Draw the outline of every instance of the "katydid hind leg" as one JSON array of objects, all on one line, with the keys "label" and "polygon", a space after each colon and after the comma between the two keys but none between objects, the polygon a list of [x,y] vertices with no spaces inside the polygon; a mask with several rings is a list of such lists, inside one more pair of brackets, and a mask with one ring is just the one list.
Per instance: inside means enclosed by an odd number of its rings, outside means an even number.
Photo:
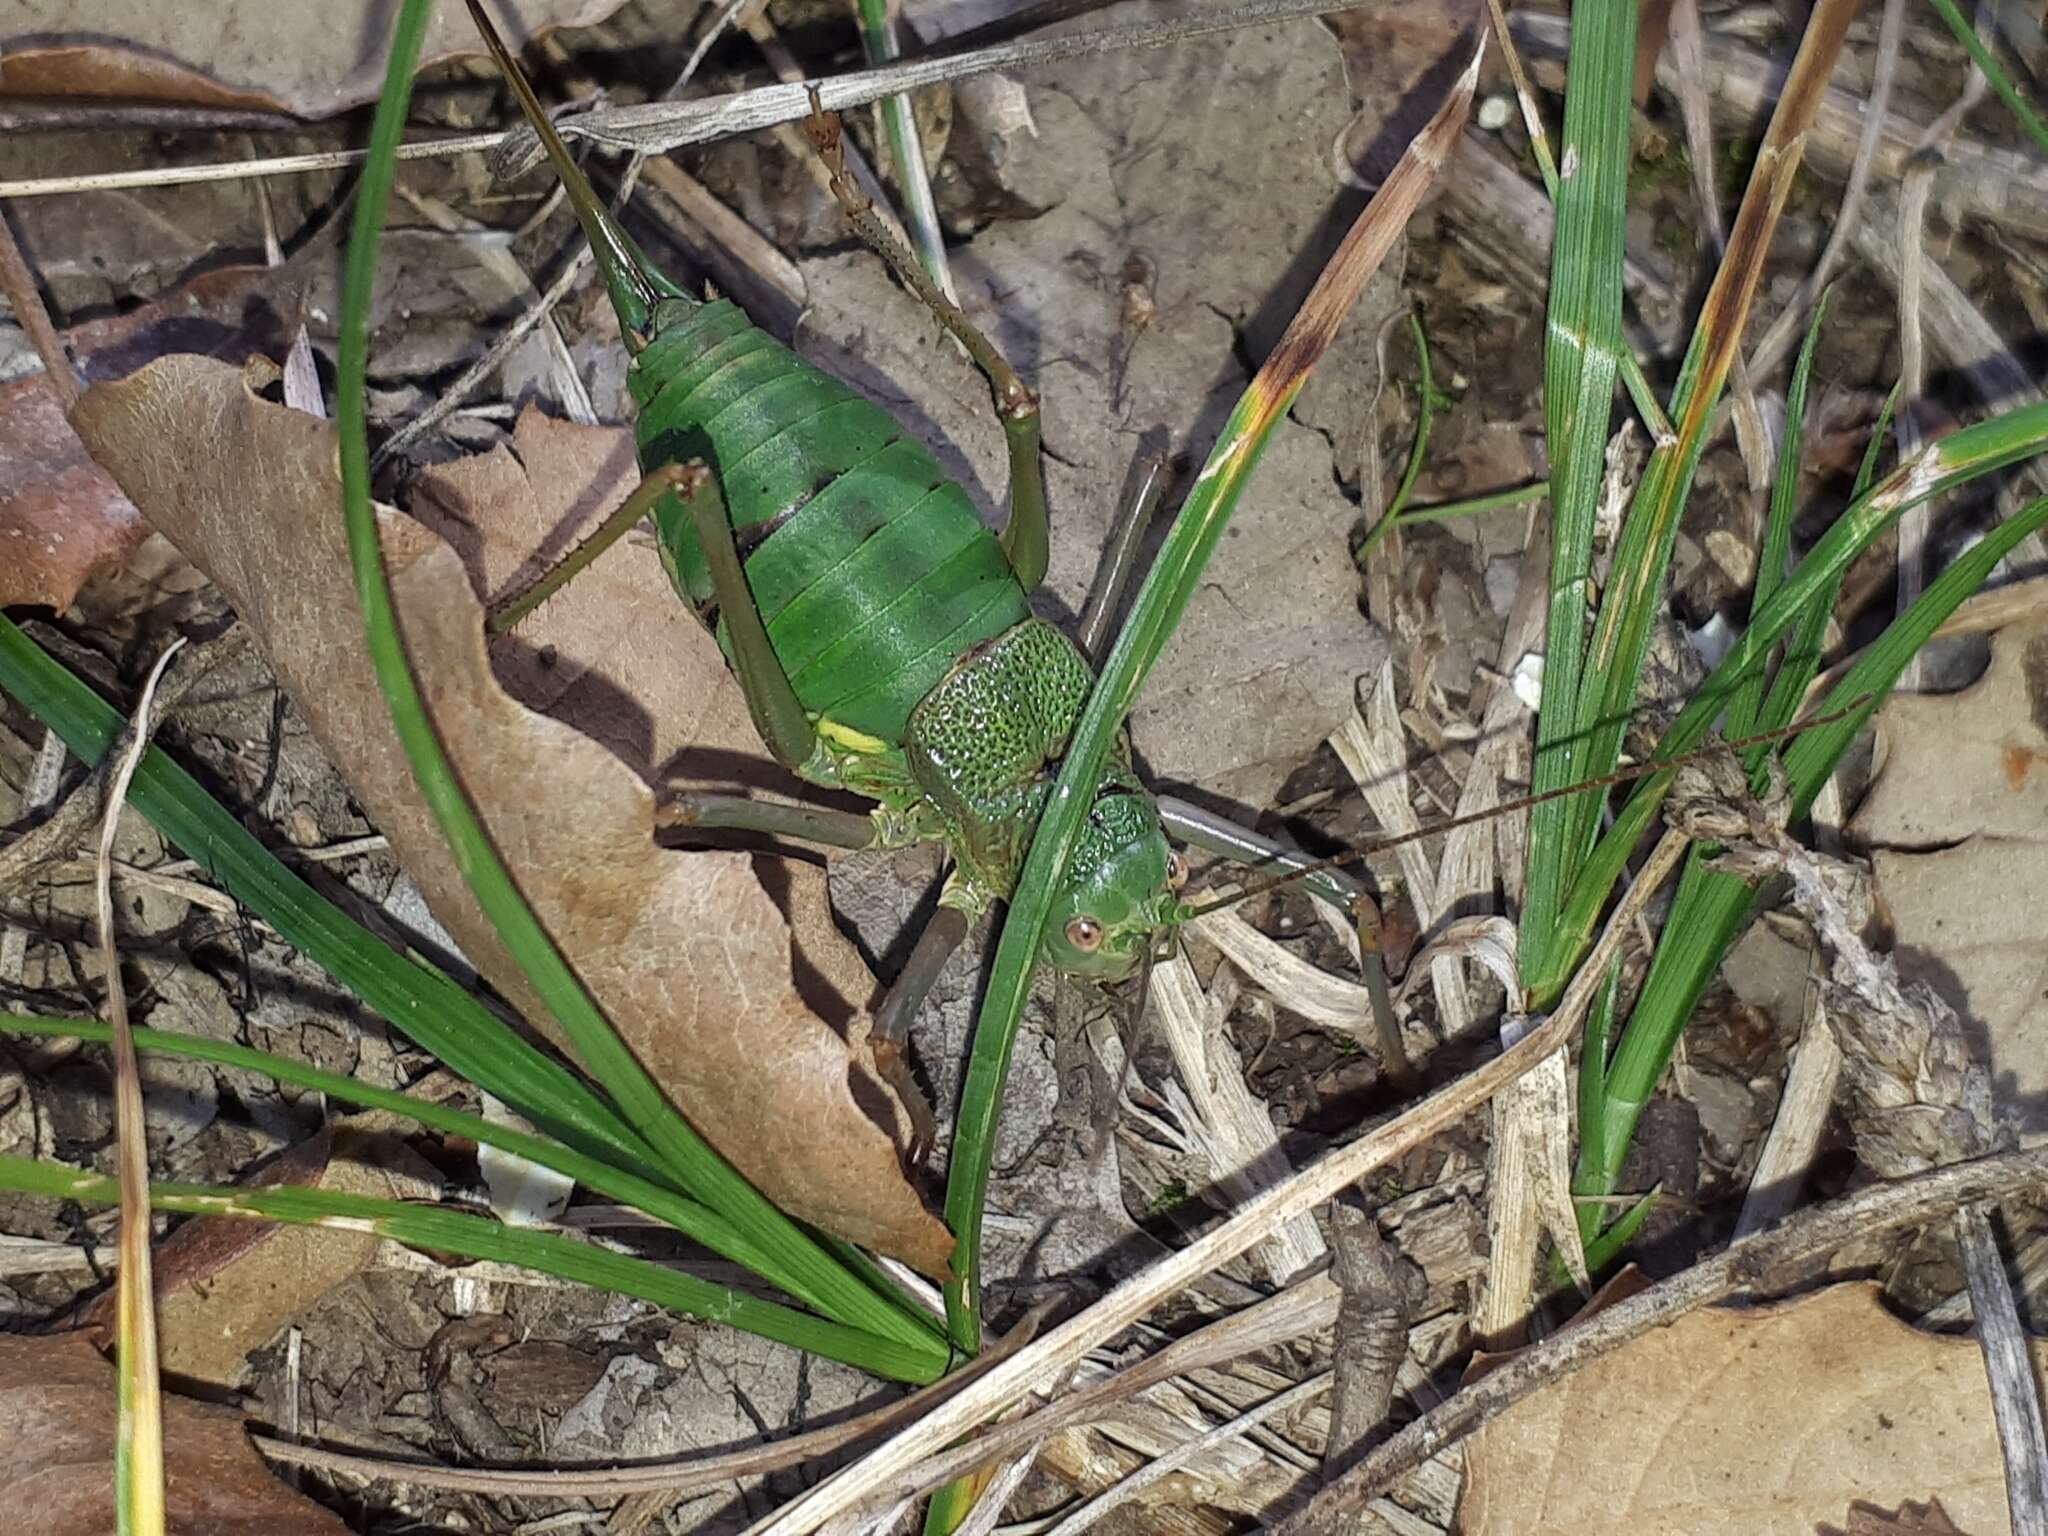
[{"label": "katydid hind leg", "polygon": [[1036,394],[1025,385],[995,343],[937,286],[920,262],[877,217],[873,206],[848,171],[838,118],[821,110],[814,89],[807,133],[829,173],[832,191],[852,227],[959,342],[989,382],[994,407],[1005,434],[1009,473],[1008,517],[999,541],[1019,584],[1029,593],[1042,583],[1049,565],[1049,517],[1042,464],[1040,407]]},{"label": "katydid hind leg", "polygon": [[1076,642],[1092,666],[1101,667],[1112,627],[1133,573],[1143,536],[1172,478],[1170,460],[1163,448],[1164,432],[1154,429],[1148,431],[1120,501],[1097,575],[1094,589],[1082,613]]},{"label": "katydid hind leg", "polygon": [[677,493],[691,519],[707,563],[714,596],[730,641],[731,667],[761,738],[778,763],[795,771],[810,760],[817,743],[816,732],[770,640],[746,576],[717,479],[703,464],[695,463],[666,470],[676,478]]},{"label": "katydid hind leg", "polygon": [[1160,795],[1157,801],[1161,822],[1170,837],[1243,866],[1269,871],[1302,871],[1302,882],[1316,895],[1348,912],[1362,901],[1371,906],[1368,889],[1345,870],[1319,867],[1316,857],[1287,846],[1195,804],[1170,795]]},{"label": "katydid hind leg", "polygon": [[650,514],[661,497],[677,488],[677,479],[671,470],[660,470],[647,475],[608,518],[565,557],[533,580],[516,587],[490,605],[486,618],[486,630],[493,635],[507,632],[553,595]]},{"label": "katydid hind leg", "polygon": [[758,800],[743,795],[713,792],[685,792],[670,800],[663,820],[671,827],[751,833],[830,848],[862,850],[876,846],[878,834],[873,817],[819,807]]},{"label": "katydid hind leg", "polygon": [[1417,1080],[1400,1032],[1379,941],[1381,913],[1365,886],[1343,869],[1318,868],[1316,859],[1172,795],[1158,799],[1161,822],[1171,837],[1251,869],[1298,872],[1309,891],[1351,914],[1357,929],[1361,977],[1367,991],[1373,1032],[1388,1079],[1405,1092],[1414,1090]]}]

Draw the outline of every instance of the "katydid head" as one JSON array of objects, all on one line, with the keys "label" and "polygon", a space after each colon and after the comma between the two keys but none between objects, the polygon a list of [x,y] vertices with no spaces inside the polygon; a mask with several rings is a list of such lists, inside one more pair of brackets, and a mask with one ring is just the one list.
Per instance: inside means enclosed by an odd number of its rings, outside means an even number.
[{"label": "katydid head", "polygon": [[1160,931],[1178,924],[1180,912],[1179,890],[1188,875],[1185,857],[1168,844],[1154,799],[1128,772],[1113,769],[1102,781],[1050,913],[1041,945],[1045,962],[1062,973],[1098,982],[1121,981],[1139,972]]}]

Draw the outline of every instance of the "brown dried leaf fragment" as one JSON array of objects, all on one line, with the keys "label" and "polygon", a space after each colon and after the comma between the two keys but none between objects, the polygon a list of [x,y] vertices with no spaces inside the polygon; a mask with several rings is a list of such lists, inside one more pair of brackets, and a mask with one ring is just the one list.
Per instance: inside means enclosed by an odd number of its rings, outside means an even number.
[{"label": "brown dried leaf fragment", "polygon": [[2000,1110],[2016,1115],[2023,1133],[2048,1129],[2048,1021],[2037,1002],[2048,989],[2048,947],[2041,942],[2048,891],[2048,623],[2010,626],[1993,637],[1991,664],[1977,682],[1957,693],[1893,696],[1880,714],[1881,764],[1875,784],[1848,828],[1858,843],[1872,848],[1871,866],[1880,914],[1891,931],[1902,977],[1930,985],[1956,1011],[1992,1077]]},{"label": "brown dried leaf fragment", "polygon": [[[0,1335],[0,1498],[11,1512],[9,1528],[50,1536],[103,1536],[114,1527],[115,1372],[83,1333],[38,1338]],[[339,1518],[282,1484],[246,1440],[240,1416],[226,1409],[167,1394],[163,1399],[168,1530],[171,1536],[254,1536],[345,1536],[348,1528]]]},{"label": "brown dried leaf fragment", "polygon": [[[79,600],[99,620],[131,613],[184,590],[196,575],[138,552],[151,529],[109,474],[93,462],[66,419],[48,377],[38,374],[0,385],[0,607],[19,604],[63,610]],[[278,274],[266,268],[233,267],[205,273],[164,298],[131,311],[82,323],[63,333],[65,347],[87,378],[124,375],[166,350],[205,351],[239,362],[246,355],[283,346]]]},{"label": "brown dried leaf fragment", "polygon": [[[383,1239],[374,1234],[222,1216],[185,1221],[155,1247],[152,1266],[159,1327],[160,1362],[164,1375],[232,1391],[239,1386],[249,1353],[262,1347],[334,1287],[369,1266]],[[245,1182],[247,1188],[307,1187],[400,1200],[432,1201],[438,1192],[430,1170],[399,1144],[382,1145],[352,1129],[329,1130],[293,1147]],[[88,1309],[82,1324],[110,1349],[114,1323],[113,1293],[109,1290]],[[400,1172],[387,1164],[409,1161],[416,1171]]]},{"label": "brown dried leaf fragment", "polygon": [[70,606],[80,588],[95,571],[123,562],[149,530],[112,478],[92,461],[66,421],[57,393],[42,374],[0,385],[0,606],[29,605],[61,610]]},{"label": "brown dried leaf fragment", "polygon": [[[1889,1507],[1937,1496],[1954,1524],[1979,1536],[2009,1531],[2003,1478],[1979,1348],[1973,1339],[1919,1333],[1884,1310],[1876,1286],[1851,1283],[1777,1306],[1698,1311],[1598,1359],[1510,1409],[1479,1432],[1469,1446],[1462,1528],[1476,1536],[1561,1531],[1597,1536],[1653,1531],[1673,1536],[1807,1536],[1824,1522],[1839,1524],[1855,1506]],[[2035,1344],[2037,1374],[2048,1356]]]},{"label": "brown dried leaf fragment", "polygon": [[[0,95],[135,100],[217,108],[271,110],[317,119],[375,99],[382,85],[392,12],[381,4],[278,0],[262,6],[166,6],[151,0],[99,0],[84,12],[71,0],[26,0],[11,8],[0,41]],[[619,0],[507,0],[519,38],[544,30],[593,25],[619,8]],[[461,7],[442,7],[429,26],[422,66],[482,51]]]},{"label": "brown dried leaf fragment", "polygon": [[[455,766],[529,901],[630,1046],[700,1132],[779,1205],[802,1218],[936,1274],[944,1271],[953,1240],[903,1175],[894,1142],[863,1106],[887,1100],[800,992],[789,929],[745,854],[667,852],[654,843],[654,795],[633,770],[584,734],[514,703],[491,673],[478,606],[455,552],[411,520],[385,513],[382,533],[409,655]],[[369,815],[478,968],[533,1020],[546,1015],[471,899],[417,793],[369,668],[343,542],[334,439],[328,423],[260,401],[237,371],[201,358],[173,357],[87,395],[73,418],[87,443],[153,521],[221,586]]]}]

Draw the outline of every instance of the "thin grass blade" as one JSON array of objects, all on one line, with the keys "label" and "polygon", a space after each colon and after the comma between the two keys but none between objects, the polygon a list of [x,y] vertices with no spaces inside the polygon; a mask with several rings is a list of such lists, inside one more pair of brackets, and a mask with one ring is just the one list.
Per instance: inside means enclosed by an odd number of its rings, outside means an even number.
[{"label": "thin grass blade", "polygon": [[[1535,793],[1558,791],[1580,779],[1573,744],[1582,736],[1581,706],[1595,528],[1620,356],[1626,351],[1621,325],[1625,206],[1630,149],[1628,135],[1637,10],[1634,0],[1594,0],[1574,11],[1562,142],[1565,173],[1555,183],[1557,214],[1546,337],[1544,386],[1552,513],[1551,597],[1546,625],[1545,682],[1532,784]],[[1578,861],[1567,839],[1575,822],[1569,802],[1551,801],[1532,811],[1520,953],[1525,975],[1544,971],[1557,914]]]},{"label": "thin grass blade", "polygon": [[[880,1375],[921,1384],[937,1379],[939,1367],[910,1367],[903,1351],[892,1343],[652,1262],[574,1239],[448,1209],[331,1190],[287,1187],[248,1189],[166,1182],[151,1184],[149,1195],[158,1208],[183,1214],[284,1222],[373,1234],[425,1252],[511,1264],[642,1300],[708,1322],[721,1323]],[[105,1206],[118,1200],[118,1182],[86,1171],[20,1157],[0,1156],[0,1188]]]}]

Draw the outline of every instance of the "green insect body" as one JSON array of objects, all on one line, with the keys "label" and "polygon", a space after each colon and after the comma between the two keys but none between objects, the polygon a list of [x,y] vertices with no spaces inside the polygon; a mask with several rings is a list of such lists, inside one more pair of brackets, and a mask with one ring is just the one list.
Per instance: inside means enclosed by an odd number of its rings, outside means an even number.
[{"label": "green insect body", "polygon": [[[660,275],[601,205],[553,134],[512,61],[494,41],[494,50],[564,182],[607,282],[633,357],[629,377],[642,470],[700,462],[715,478],[753,609],[812,729],[809,755],[788,764],[807,781],[876,799],[876,846],[943,841],[955,864],[940,902],[974,918],[1011,893],[1062,753],[1093,681],[1087,662],[1059,629],[1032,614],[1026,590],[964,489],[881,407],[788,350],[728,301],[702,301]],[[1177,921],[1180,863],[1167,844],[1155,802],[1124,759],[1108,768],[1042,950],[1057,970],[1109,981],[1132,973],[1157,931]],[[668,491],[652,505],[662,558],[675,588],[715,636],[744,685],[747,681],[697,523],[683,496]]]}]

